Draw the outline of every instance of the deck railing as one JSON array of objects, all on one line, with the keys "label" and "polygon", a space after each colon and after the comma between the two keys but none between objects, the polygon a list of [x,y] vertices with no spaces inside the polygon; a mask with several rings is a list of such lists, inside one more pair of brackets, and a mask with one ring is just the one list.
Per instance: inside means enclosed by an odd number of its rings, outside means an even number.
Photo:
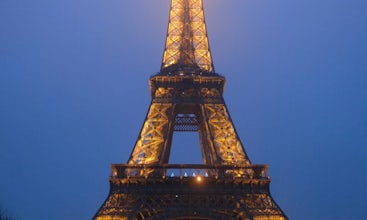
[{"label": "deck railing", "polygon": [[213,165],[191,164],[175,164],[153,165],[140,165],[118,164],[112,164],[112,178],[181,178],[179,179],[187,178],[200,177],[217,178],[215,179],[222,178],[222,179],[231,178],[264,179],[268,178],[266,173],[267,165],[249,165],[245,166],[223,165]]}]

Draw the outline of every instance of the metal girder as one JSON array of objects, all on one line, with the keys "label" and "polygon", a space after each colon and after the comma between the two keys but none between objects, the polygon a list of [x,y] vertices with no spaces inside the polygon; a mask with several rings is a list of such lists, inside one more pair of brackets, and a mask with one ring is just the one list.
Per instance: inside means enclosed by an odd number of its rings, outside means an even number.
[{"label": "metal girder", "polygon": [[231,120],[225,104],[203,104],[203,110],[205,115],[206,121],[210,135],[208,135],[211,143],[213,143],[216,153],[217,157],[220,159],[219,164],[245,165],[249,165],[250,162],[246,154],[239,138],[236,132],[233,124]]},{"label": "metal girder", "polygon": [[166,142],[167,138],[167,134],[171,129],[173,117],[173,105],[165,103],[152,103],[149,110],[143,126],[134,148],[132,153],[128,162],[130,164],[157,164],[162,162],[161,159],[163,155]]},{"label": "metal girder", "polygon": [[[128,163],[131,164],[163,164],[168,163],[171,146],[173,132],[186,131],[198,131],[200,139],[200,146],[203,156],[203,160],[204,164],[214,164],[249,165],[250,161],[247,156],[235,129],[222,96],[222,85],[215,87],[210,87],[197,81],[194,87],[194,78],[184,80],[170,83],[169,87],[162,87],[158,84],[153,92],[152,102],[146,118]],[[167,78],[174,78],[174,76],[167,76]]]},{"label": "metal girder", "polygon": [[174,219],[213,219],[217,220],[221,219],[226,220],[285,220],[287,219],[276,203],[274,202],[269,193],[269,180],[265,178],[246,179],[236,183],[234,178],[231,182],[218,178],[214,178],[210,177],[203,177],[200,182],[194,177],[168,177],[155,179],[150,178],[128,177],[111,177],[110,181],[111,185],[110,195],[96,215],[94,219],[98,220],[131,219],[136,220],[147,219],[151,220]]},{"label": "metal girder", "polygon": [[205,22],[202,0],[172,0],[171,3],[170,15],[165,48],[162,64],[162,71],[169,67],[176,66],[181,68],[184,67],[193,67],[195,66],[202,70],[209,72],[213,72],[214,70],[210,51]]},{"label": "metal girder", "polygon": [[[98,220],[163,220],[188,220],[192,219],[201,220],[212,220],[216,219],[231,220],[288,220],[285,215],[272,198],[269,191],[270,180],[266,174],[266,165],[255,165],[251,164],[233,124],[223,98],[225,79],[214,71],[206,30],[203,9],[202,0],[171,0],[170,17],[165,49],[160,73],[150,77],[150,88],[152,100],[143,125],[127,164],[116,164],[112,166],[112,174],[110,178],[110,193],[106,200],[93,219]],[[199,132],[200,144],[204,163],[200,165],[189,164],[177,165],[168,164],[170,154],[173,132],[194,131]]]},{"label": "metal girder", "polygon": [[175,118],[175,122],[174,131],[198,131],[199,120],[197,116],[194,114],[177,114]]}]

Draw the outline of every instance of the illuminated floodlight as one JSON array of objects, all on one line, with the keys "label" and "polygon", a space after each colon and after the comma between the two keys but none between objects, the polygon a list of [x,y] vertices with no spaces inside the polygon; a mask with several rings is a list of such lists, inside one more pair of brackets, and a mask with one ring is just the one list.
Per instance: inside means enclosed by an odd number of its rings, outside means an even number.
[{"label": "illuminated floodlight", "polygon": [[197,176],[196,178],[197,182],[201,182],[202,181],[202,177],[201,176]]}]

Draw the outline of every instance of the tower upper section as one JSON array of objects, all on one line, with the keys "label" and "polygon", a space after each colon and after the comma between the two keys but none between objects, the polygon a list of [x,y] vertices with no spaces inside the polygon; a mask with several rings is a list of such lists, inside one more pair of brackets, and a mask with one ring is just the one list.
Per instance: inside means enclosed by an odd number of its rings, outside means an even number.
[{"label": "tower upper section", "polygon": [[169,22],[165,48],[161,69],[161,73],[176,75],[189,74],[202,72],[209,73],[214,73],[214,69],[208,41],[202,0],[171,0],[171,5]]}]

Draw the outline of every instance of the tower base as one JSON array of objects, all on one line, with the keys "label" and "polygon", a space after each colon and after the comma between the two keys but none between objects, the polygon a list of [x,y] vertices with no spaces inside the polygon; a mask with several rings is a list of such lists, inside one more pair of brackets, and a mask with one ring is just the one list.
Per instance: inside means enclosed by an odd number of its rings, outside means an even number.
[{"label": "tower base", "polygon": [[[110,192],[108,197],[102,206],[94,217],[95,220],[117,220],[168,219],[172,220],[177,219],[216,220],[220,219],[227,220],[235,219],[248,220],[286,220],[287,218],[272,198],[269,191],[270,178],[265,177],[264,172],[265,166],[257,165],[248,166],[244,169],[252,169],[255,174],[251,177],[244,177],[239,175],[233,176],[238,167],[231,169],[227,166],[223,168],[203,166],[201,165],[190,166],[184,165],[170,166],[166,166],[161,169],[162,173],[149,174],[149,177],[140,175],[142,170],[146,171],[150,169],[146,167],[137,169],[129,167],[128,165],[113,165],[113,174],[110,180]],[[160,170],[156,166],[154,170]]]}]

